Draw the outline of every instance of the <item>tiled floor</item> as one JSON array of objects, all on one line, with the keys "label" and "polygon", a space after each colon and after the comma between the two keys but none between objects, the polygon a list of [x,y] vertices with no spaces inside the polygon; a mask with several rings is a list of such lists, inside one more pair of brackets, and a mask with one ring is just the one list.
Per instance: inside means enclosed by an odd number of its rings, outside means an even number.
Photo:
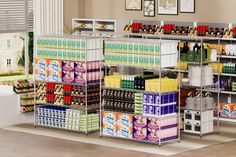
[{"label": "tiled floor", "polygon": [[[208,137],[201,139],[198,137],[194,137],[185,135],[183,138],[183,142],[179,143],[165,145],[160,148],[152,145],[145,144],[141,144],[133,142],[110,139],[111,138],[96,139],[103,142],[111,141],[107,144],[100,144],[90,140],[94,138],[97,134],[89,135],[91,136],[80,135],[73,133],[63,131],[47,129],[43,128],[34,128],[28,125],[24,125],[22,126],[18,126],[18,129],[22,127],[26,128],[25,130],[21,129],[21,131],[12,131],[14,127],[4,129],[0,129],[0,156],[9,157],[79,157],[132,157],[164,157],[163,152],[167,151],[167,150],[174,153],[166,153],[166,155],[170,155],[172,157],[216,157],[235,157],[236,151],[235,147],[236,145],[236,141],[231,139],[236,138],[235,125],[226,125],[224,129],[225,129],[221,136],[216,135],[212,135]],[[71,137],[77,136],[81,139],[79,141]],[[136,147],[138,148],[135,152],[131,147]],[[130,147],[122,150],[123,146]],[[157,155],[159,150],[162,155]],[[191,145],[197,145],[192,148]],[[30,132],[26,130],[32,129]],[[224,140],[220,139],[222,138],[227,138]],[[138,149],[146,149],[147,151]],[[153,153],[154,154],[148,153],[148,151]],[[152,150],[156,149],[157,152]],[[35,133],[31,132],[34,131]]]}]

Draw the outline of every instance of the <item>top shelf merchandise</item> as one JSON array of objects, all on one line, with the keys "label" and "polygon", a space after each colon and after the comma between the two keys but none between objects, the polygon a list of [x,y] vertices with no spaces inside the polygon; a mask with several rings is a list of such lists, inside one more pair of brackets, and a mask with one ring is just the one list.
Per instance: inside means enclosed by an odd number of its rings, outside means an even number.
[{"label": "top shelf merchandise", "polygon": [[70,36],[43,36],[41,37],[36,37],[35,74],[35,80],[37,87],[35,90],[36,94],[35,110],[35,125],[38,126],[63,129],[81,132],[86,134],[92,131],[99,129],[99,117],[97,110],[99,107],[101,91],[100,92],[100,87],[103,81],[103,63],[102,40],[101,38],[92,37]]},{"label": "top shelf merchandise", "polygon": [[105,63],[108,64],[121,65],[141,67],[155,68],[162,67],[160,68],[171,67],[175,67],[177,64],[176,59],[177,61],[177,51],[176,47],[177,45],[177,41],[159,40],[138,40],[132,39],[134,40],[126,39],[127,40],[119,39],[108,39],[106,40],[105,41]]},{"label": "top shelf merchandise", "polygon": [[197,24],[189,23],[169,22],[162,25],[160,22],[146,21],[132,20],[132,24],[126,24],[124,28],[124,32],[129,33],[153,34],[159,34],[157,35],[164,34],[168,35],[189,36],[194,36],[209,37],[230,38],[235,38],[236,34],[236,27],[234,28],[227,28],[227,24],[207,24],[201,23]]}]

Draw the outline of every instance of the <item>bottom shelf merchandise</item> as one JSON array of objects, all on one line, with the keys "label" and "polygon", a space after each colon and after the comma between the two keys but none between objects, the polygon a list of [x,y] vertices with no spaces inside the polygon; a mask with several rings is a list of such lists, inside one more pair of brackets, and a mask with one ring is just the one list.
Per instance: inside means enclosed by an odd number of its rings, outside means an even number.
[{"label": "bottom shelf merchandise", "polygon": [[[84,111],[79,110],[67,109],[66,107],[48,106],[38,106],[36,112],[36,126],[40,126],[47,127],[62,129],[81,132],[87,133],[86,132],[94,131],[99,129],[99,115],[95,113],[86,115]],[[87,123],[86,125],[86,121],[87,119]],[[87,128],[86,130],[86,126],[87,124]]]},{"label": "bottom shelf merchandise", "polygon": [[184,113],[184,132],[188,133],[197,134],[203,134],[212,133],[214,130],[214,125],[213,110],[211,110],[205,111],[201,113],[200,111],[192,110],[185,110]]},{"label": "bottom shelf merchandise", "polygon": [[224,103],[220,104],[220,116],[226,118],[232,118],[236,119],[236,104],[227,104]]},{"label": "bottom shelf merchandise", "polygon": [[157,143],[161,143],[169,141],[178,139],[178,127],[177,116],[173,116],[162,118],[147,116],[128,114],[115,112],[105,111],[103,113],[103,124],[102,129],[103,127],[102,135],[107,136],[122,138],[144,142]]}]

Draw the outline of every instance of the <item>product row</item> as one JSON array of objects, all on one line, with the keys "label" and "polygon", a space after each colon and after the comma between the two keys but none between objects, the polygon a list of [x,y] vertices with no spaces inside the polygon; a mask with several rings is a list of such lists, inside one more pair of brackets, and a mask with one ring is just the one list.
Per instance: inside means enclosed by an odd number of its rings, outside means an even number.
[{"label": "product row", "polygon": [[200,36],[213,37],[235,38],[236,36],[236,26],[235,28],[231,28],[215,27],[211,27],[207,25],[191,26],[180,26],[173,24],[156,25],[150,24],[146,24],[138,22],[134,22],[134,23],[126,25],[125,24],[124,31],[125,32],[147,34],[155,34],[159,35],[163,34],[172,35],[194,36]]},{"label": "product row", "polygon": [[138,114],[156,116],[160,116],[164,115],[166,116],[172,114],[176,114],[176,112],[177,96],[175,92],[169,93],[164,93],[160,95],[159,93],[138,93],[127,91],[118,90],[106,89],[107,90],[103,90],[103,98],[104,102],[103,102],[105,110],[120,112],[129,113],[134,113]]},{"label": "product row", "polygon": [[118,137],[122,138],[131,139],[147,142],[165,142],[171,140],[177,139],[178,138],[177,127],[177,118],[176,116],[160,119],[154,117],[150,117],[133,115],[125,114],[121,114],[114,112],[103,112],[103,135],[108,136]]},{"label": "product row", "polygon": [[[37,94],[37,103],[42,104],[50,103],[51,104],[63,106],[64,105],[69,106],[74,105],[72,106],[85,107],[86,105],[86,92],[85,87],[67,84],[61,84],[49,82],[45,83],[39,81],[36,92]],[[87,87],[87,105],[90,107],[94,107],[99,105],[100,101],[100,86],[98,85],[91,85]]]},{"label": "product row", "polygon": [[55,82],[76,83],[81,84],[99,82],[100,79],[103,79],[103,68],[100,61],[86,62],[79,62],[67,61],[53,60],[37,59],[36,62],[35,74],[36,80],[46,81]]},{"label": "product row", "polygon": [[156,43],[152,44],[149,42],[142,42],[136,41],[138,42],[126,41],[121,41],[117,40],[119,41],[106,41],[105,46],[105,53],[116,53],[133,54],[137,53],[135,54],[152,55],[156,55],[160,54],[160,43]]},{"label": "product row", "polygon": [[105,87],[114,88],[128,88],[133,89],[144,90],[150,92],[156,92],[156,93],[160,92],[164,93],[165,92],[170,92],[177,91],[178,84],[178,80],[176,79],[163,78],[159,79],[156,75],[150,75],[138,76],[134,78],[133,76],[118,74],[116,75],[106,76],[104,80],[105,80]]},{"label": "product row", "polygon": [[[164,41],[150,42],[149,40],[145,40],[141,42],[138,40],[129,42],[129,44],[121,40],[105,40],[104,47],[105,47],[104,56],[106,65],[107,64],[116,64],[121,65],[136,66],[157,67],[171,67],[176,66],[177,56],[177,47],[176,49],[177,42],[175,41]],[[160,48],[157,49],[162,51],[160,52],[156,52],[156,46]],[[150,52],[150,49],[154,50],[152,51],[154,52]],[[130,47],[132,46],[133,48]],[[127,49],[122,49],[125,48]],[[160,55],[155,55],[158,54]]]},{"label": "product row", "polygon": [[84,50],[90,46],[91,44],[96,43],[100,46],[99,44],[100,40],[93,38],[92,38],[89,40],[88,41],[85,37],[84,39],[82,38],[65,38],[64,36],[60,37],[60,36],[58,37],[39,37],[37,40],[37,47],[39,48],[43,48],[60,49],[77,50]]},{"label": "product row", "polygon": [[36,120],[36,124],[40,126],[50,127],[64,129],[83,132],[97,130],[99,129],[99,115],[97,114],[89,114],[86,116],[84,112],[79,110],[77,110],[67,109],[63,107],[56,107],[46,106],[44,107],[38,107],[37,109]]}]

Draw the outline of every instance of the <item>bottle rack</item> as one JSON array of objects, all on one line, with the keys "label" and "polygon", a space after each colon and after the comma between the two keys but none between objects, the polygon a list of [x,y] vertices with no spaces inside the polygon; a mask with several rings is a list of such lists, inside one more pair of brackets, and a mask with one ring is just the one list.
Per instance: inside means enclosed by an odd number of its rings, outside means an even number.
[{"label": "bottle rack", "polygon": [[163,69],[169,67],[176,67],[177,63],[178,53],[176,47],[178,41],[140,39],[118,38],[113,38],[104,40],[104,57],[105,67],[113,66],[130,67],[135,67],[141,69],[147,69],[157,72],[157,75],[147,80],[140,78],[142,85],[135,85],[135,79],[129,79],[129,75],[116,75],[108,76],[105,73],[105,85],[103,88],[103,100],[100,111],[100,136],[110,137],[157,144],[159,146],[163,144],[176,141],[180,141],[180,133],[178,117],[180,113],[180,110],[177,111],[177,93],[180,89],[178,80],[174,79],[161,78]]},{"label": "bottle rack", "polygon": [[102,47],[102,39],[94,37],[70,36],[40,36],[36,37],[35,44],[36,50],[34,62],[35,96],[34,100],[35,104],[35,126],[67,130],[79,132],[87,134],[94,131],[99,130],[99,115],[97,112],[99,109],[101,91],[100,87],[103,81],[103,70],[104,70],[102,62],[103,58]]}]

